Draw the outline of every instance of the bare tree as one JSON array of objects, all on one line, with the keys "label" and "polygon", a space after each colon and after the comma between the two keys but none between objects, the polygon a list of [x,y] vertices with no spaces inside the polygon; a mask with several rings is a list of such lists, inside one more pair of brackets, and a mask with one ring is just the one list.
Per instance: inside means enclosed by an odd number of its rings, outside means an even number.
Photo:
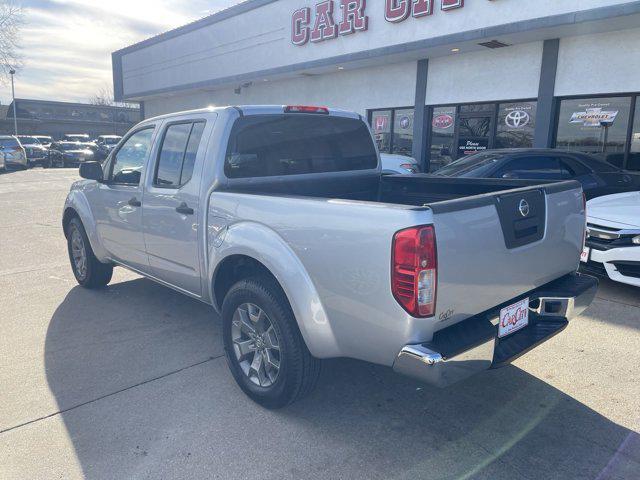
[{"label": "bare tree", "polygon": [[89,102],[91,105],[106,106],[113,106],[133,108],[138,108],[140,105],[133,103],[119,102],[115,102],[113,90],[110,86],[105,84],[93,95],[89,98]]},{"label": "bare tree", "polygon": [[24,23],[23,10],[21,6],[17,4],[12,0],[0,0],[0,83],[6,83],[9,78],[9,71],[21,67],[21,54],[19,46],[19,32]]},{"label": "bare tree", "polygon": [[91,105],[108,106],[114,106],[115,104],[113,91],[109,86],[105,85],[99,89],[96,93],[89,98],[89,102]]}]

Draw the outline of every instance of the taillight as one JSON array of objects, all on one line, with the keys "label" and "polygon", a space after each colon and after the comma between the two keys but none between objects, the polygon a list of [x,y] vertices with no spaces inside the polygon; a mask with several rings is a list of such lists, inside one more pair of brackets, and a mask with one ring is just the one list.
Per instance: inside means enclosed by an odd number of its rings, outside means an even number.
[{"label": "taillight", "polygon": [[327,107],[309,106],[305,106],[298,105],[294,106],[284,106],[284,113],[308,113],[325,114],[329,114],[329,110]]},{"label": "taillight", "polygon": [[392,248],[392,290],[394,297],[405,310],[414,317],[428,317],[434,315],[436,306],[437,276],[437,260],[435,232],[433,226],[422,226],[399,231],[394,236]]}]

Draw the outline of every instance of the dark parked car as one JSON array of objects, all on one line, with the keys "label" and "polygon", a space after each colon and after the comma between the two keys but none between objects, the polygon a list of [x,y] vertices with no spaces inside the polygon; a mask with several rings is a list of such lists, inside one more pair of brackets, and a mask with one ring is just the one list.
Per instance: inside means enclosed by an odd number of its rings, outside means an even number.
[{"label": "dark parked car", "polygon": [[640,190],[640,174],[621,169],[588,154],[550,149],[505,149],[503,150],[490,150],[462,158],[434,172],[434,175],[449,177],[480,178],[528,179],[541,180],[561,180],[574,179],[581,183],[588,199],[621,192]]},{"label": "dark parked car", "polygon": [[39,165],[48,169],[51,165],[51,159],[49,153],[49,149],[45,146],[34,136],[19,135],[18,138],[24,149],[27,157],[28,167]]},{"label": "dark parked car", "polygon": [[57,166],[62,167],[77,166],[84,162],[96,160],[96,156],[92,148],[96,144],[75,142],[62,141],[60,142],[54,142],[51,146],[51,153],[52,163]]}]

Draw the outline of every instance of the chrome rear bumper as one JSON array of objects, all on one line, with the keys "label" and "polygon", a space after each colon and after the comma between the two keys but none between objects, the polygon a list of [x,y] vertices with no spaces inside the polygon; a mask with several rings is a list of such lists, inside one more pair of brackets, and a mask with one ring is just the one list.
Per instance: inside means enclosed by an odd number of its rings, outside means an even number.
[{"label": "chrome rear bumper", "polygon": [[515,359],[561,332],[568,324],[571,319],[581,314],[592,302],[597,291],[598,282],[595,278],[578,274],[571,274],[507,303],[513,303],[524,297],[530,297],[530,322],[529,326],[503,339],[497,339],[497,327],[499,311],[503,305],[436,333],[432,342],[404,346],[395,360],[393,368],[396,372],[409,376],[438,387],[444,387],[456,383],[484,370],[505,366]]}]

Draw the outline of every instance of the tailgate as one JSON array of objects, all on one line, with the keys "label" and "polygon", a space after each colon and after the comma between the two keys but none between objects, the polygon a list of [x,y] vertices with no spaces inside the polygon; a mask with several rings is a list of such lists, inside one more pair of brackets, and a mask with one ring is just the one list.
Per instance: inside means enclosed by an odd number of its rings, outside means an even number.
[{"label": "tailgate", "polygon": [[438,252],[437,331],[506,302],[577,269],[584,238],[585,216],[581,186],[576,182],[562,182],[548,185],[511,190],[434,204],[430,206],[433,210]]}]

